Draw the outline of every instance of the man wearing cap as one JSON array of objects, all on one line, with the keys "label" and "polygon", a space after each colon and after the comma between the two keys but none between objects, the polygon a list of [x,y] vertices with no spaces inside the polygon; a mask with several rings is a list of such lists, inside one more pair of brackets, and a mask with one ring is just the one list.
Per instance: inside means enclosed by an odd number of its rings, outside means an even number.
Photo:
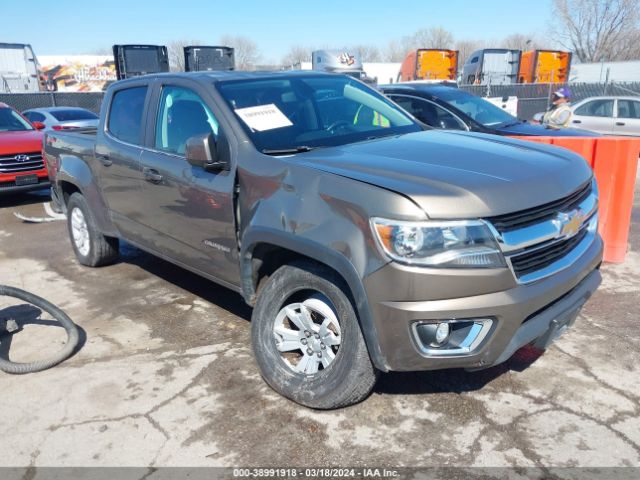
[{"label": "man wearing cap", "polygon": [[572,114],[569,101],[570,97],[570,93],[569,89],[563,87],[553,93],[551,108],[545,113],[542,120],[542,124],[548,128],[557,129],[568,126],[570,122]]}]

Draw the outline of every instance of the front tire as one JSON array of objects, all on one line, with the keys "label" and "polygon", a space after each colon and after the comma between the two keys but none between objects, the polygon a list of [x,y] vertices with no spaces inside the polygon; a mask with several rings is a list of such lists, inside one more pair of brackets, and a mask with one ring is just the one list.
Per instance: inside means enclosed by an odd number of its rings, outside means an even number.
[{"label": "front tire", "polygon": [[367,397],[375,384],[377,373],[370,359],[353,305],[345,293],[346,287],[340,277],[331,270],[311,262],[301,262],[279,268],[269,279],[259,294],[252,316],[252,342],[254,353],[264,379],[275,391],[304,406],[319,409],[339,408],[356,403]]},{"label": "front tire", "polygon": [[83,265],[92,267],[96,267],[110,264],[115,262],[119,255],[119,243],[117,238],[104,236],[100,231],[84,197],[79,193],[73,193],[70,197],[67,206],[67,224],[72,247],[79,262]]}]

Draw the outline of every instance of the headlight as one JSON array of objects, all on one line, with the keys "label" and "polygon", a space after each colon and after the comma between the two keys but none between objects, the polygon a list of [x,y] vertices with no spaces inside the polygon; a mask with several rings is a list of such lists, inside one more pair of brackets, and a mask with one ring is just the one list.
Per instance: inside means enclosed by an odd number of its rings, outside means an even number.
[{"label": "headlight", "polygon": [[372,222],[375,233],[383,249],[392,259],[405,264],[435,267],[458,268],[496,268],[505,266],[504,258],[494,237],[483,221],[447,221],[407,222],[373,218]]}]

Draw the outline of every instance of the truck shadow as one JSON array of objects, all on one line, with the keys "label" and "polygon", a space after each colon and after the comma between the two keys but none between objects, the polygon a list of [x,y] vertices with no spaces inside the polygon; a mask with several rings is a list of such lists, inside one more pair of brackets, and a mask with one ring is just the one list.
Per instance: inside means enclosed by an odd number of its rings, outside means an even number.
[{"label": "truck shadow", "polygon": [[[10,208],[51,201],[50,190],[48,189],[39,190],[23,193],[7,195],[0,195],[0,204],[0,208]],[[0,194],[3,192],[0,189]]]},{"label": "truck shadow", "polygon": [[492,381],[510,371],[522,372],[534,363],[544,352],[532,346],[526,346],[518,350],[508,361],[493,367],[476,371],[467,371],[463,369],[455,369],[414,372],[390,372],[381,375],[374,389],[374,393],[391,394],[417,394],[440,393],[461,393],[479,390]]},{"label": "truck shadow", "polygon": [[156,276],[204,300],[214,304],[245,320],[250,322],[252,309],[244,301],[240,294],[223,286],[219,285],[185,269],[140,250],[121,240],[120,245],[120,259],[124,262],[135,265]]}]

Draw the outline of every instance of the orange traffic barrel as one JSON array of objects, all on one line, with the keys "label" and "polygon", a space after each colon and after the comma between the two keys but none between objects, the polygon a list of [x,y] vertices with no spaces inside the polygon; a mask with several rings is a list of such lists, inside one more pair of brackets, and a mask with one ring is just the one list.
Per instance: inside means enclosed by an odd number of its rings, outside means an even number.
[{"label": "orange traffic barrel", "polygon": [[599,190],[599,231],[604,243],[604,261],[616,263],[620,263],[624,261],[628,247],[628,242],[638,161],[640,153],[640,139],[623,137],[513,137],[523,140],[550,144],[568,149],[583,156],[594,172]]}]

